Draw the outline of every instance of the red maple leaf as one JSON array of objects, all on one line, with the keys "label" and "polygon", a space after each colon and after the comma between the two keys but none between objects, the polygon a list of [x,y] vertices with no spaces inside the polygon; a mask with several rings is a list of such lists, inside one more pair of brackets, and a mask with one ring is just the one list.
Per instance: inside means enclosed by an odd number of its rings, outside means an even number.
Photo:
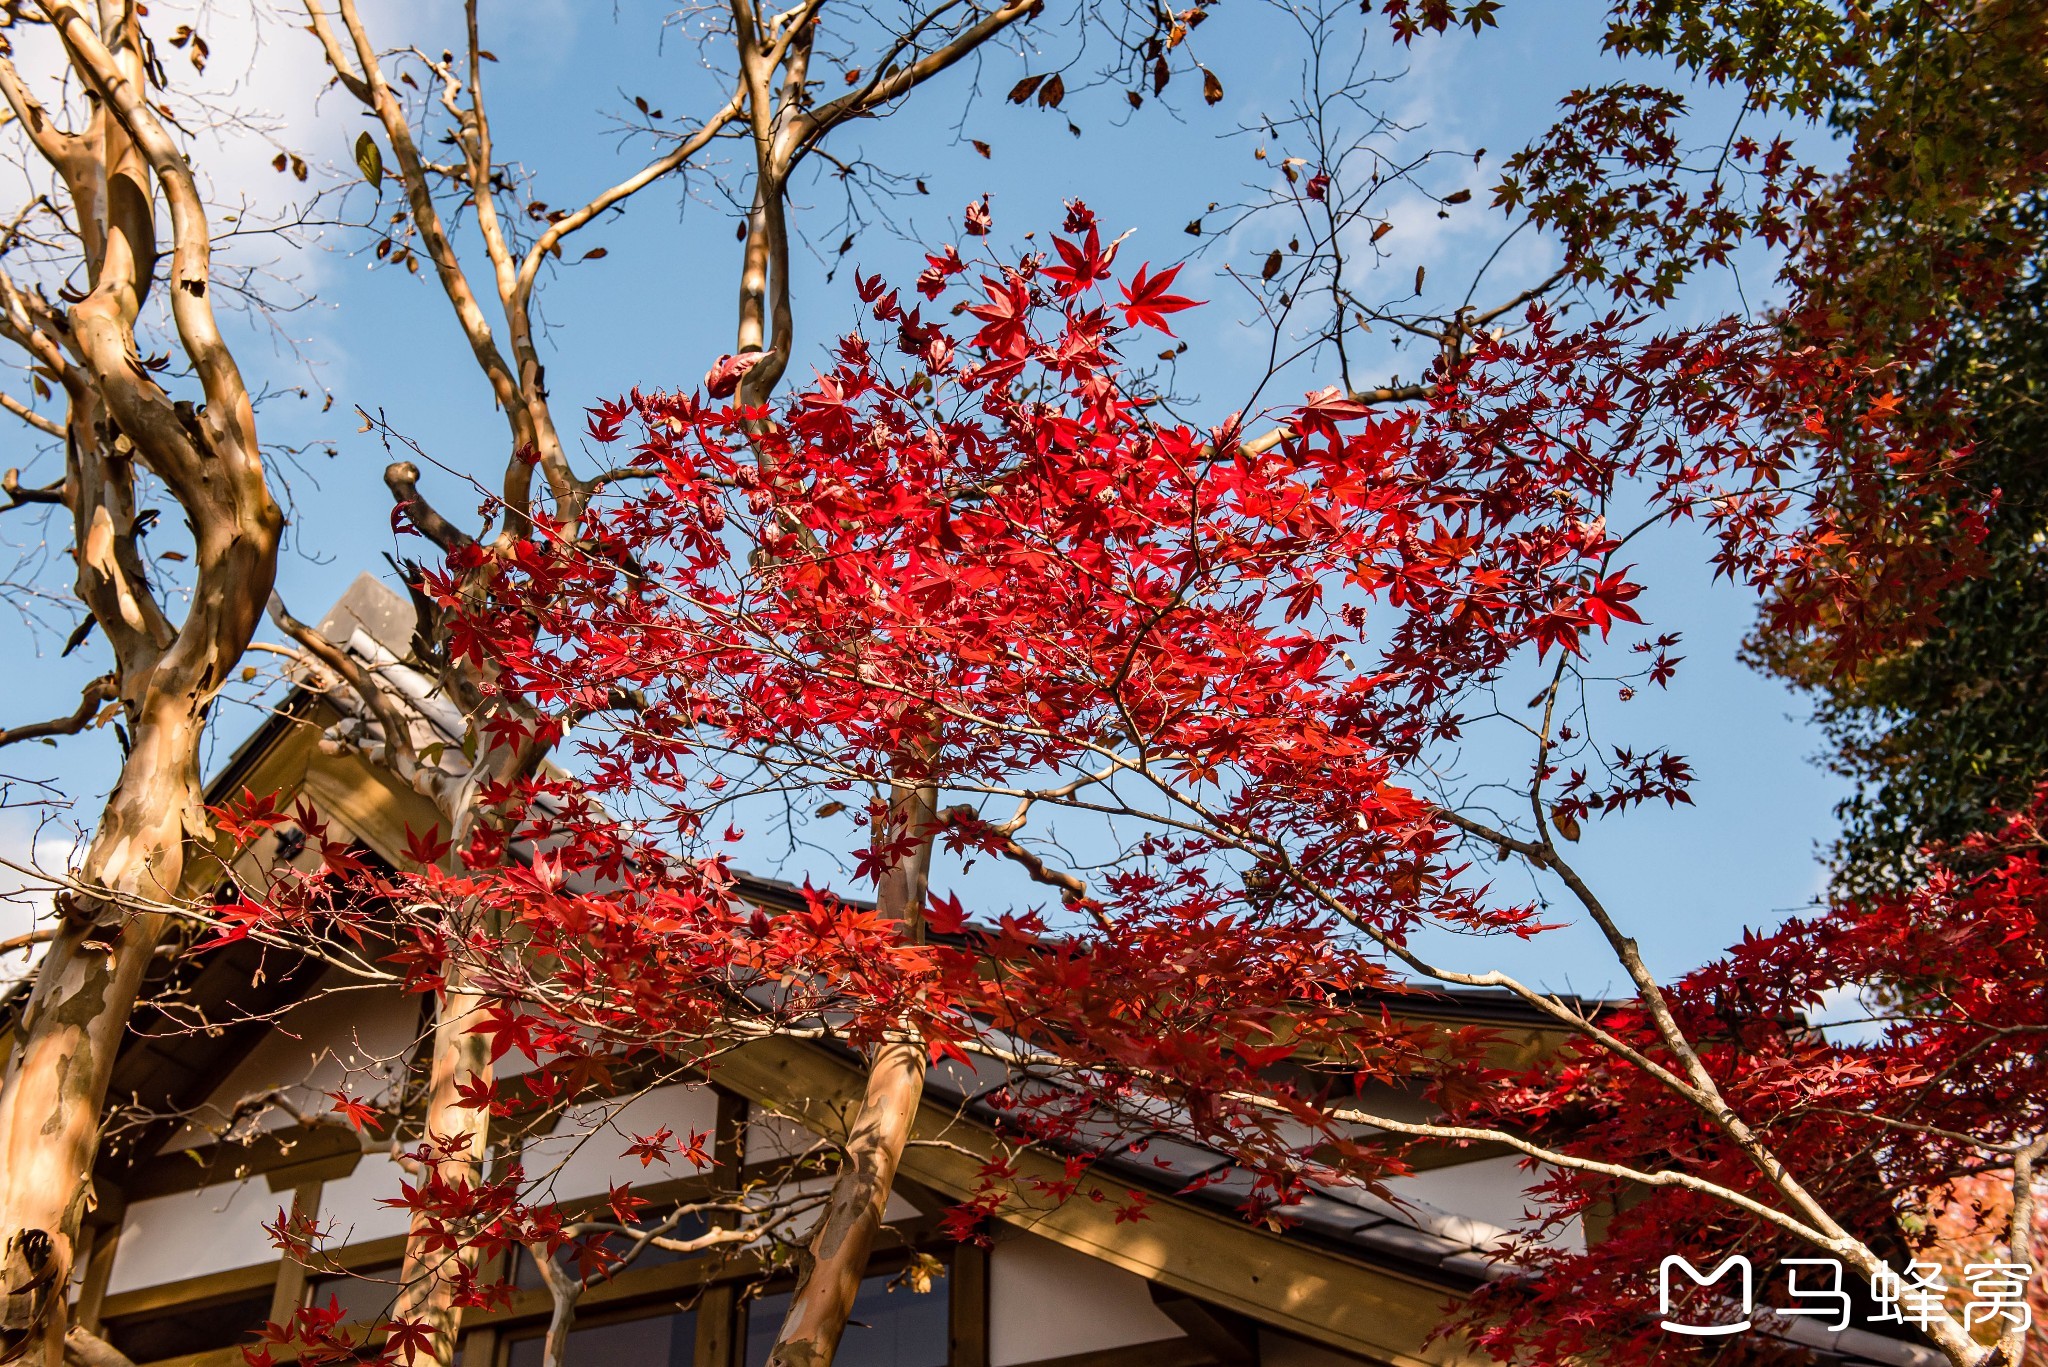
[{"label": "red maple leaf", "polygon": [[1102,248],[1099,229],[1092,225],[1088,228],[1085,244],[1077,244],[1064,238],[1054,237],[1054,243],[1062,263],[1043,268],[1041,274],[1055,283],[1057,293],[1064,299],[1079,294],[1099,281],[1110,278],[1110,270],[1120,244],[1112,241],[1106,251]]},{"label": "red maple leaf", "polygon": [[433,1358],[434,1332],[425,1319],[398,1318],[389,1321],[385,1327],[385,1356],[388,1361],[402,1361],[409,1363],[420,1357]]},{"label": "red maple leaf", "polygon": [[375,1108],[343,1091],[335,1091],[327,1094],[335,1103],[334,1109],[346,1119],[353,1129],[360,1132],[367,1127],[374,1132],[380,1125]]},{"label": "red maple leaf", "polygon": [[1164,320],[1165,315],[1197,306],[1200,301],[1167,293],[1182,267],[1175,266],[1155,276],[1148,276],[1149,264],[1141,266],[1131,283],[1121,286],[1124,300],[1121,306],[1127,326],[1136,326],[1141,324],[1153,327],[1169,336],[1175,335]]},{"label": "red maple leaf", "polygon": [[521,1014],[504,1005],[494,1005],[487,1010],[485,1019],[472,1026],[472,1032],[491,1036],[492,1042],[491,1056],[493,1063],[514,1048],[530,1060],[538,1062],[537,1053],[532,1034],[534,1018]]},{"label": "red maple leaf", "polygon": [[497,1100],[497,1090],[493,1080],[473,1075],[466,1079],[457,1079],[456,1086],[458,1096],[457,1107],[466,1109],[489,1110]]},{"label": "red maple leaf", "polygon": [[973,344],[1000,356],[1020,359],[1031,351],[1031,338],[1026,325],[1031,308],[1029,287],[1020,279],[999,280],[991,276],[983,276],[983,283],[988,303],[967,306],[966,312],[986,323],[972,338]]},{"label": "red maple leaf", "polygon": [[665,1126],[650,1135],[633,1135],[633,1141],[624,1151],[624,1156],[638,1156],[644,1168],[659,1160],[665,1164],[669,1162],[667,1149],[673,1137],[673,1131]]}]

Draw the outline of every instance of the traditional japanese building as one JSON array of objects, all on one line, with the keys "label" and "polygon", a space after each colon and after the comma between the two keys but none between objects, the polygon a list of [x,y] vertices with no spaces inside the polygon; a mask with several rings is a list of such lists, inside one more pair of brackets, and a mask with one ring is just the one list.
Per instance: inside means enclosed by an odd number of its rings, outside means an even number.
[{"label": "traditional japanese building", "polygon": [[[869,1277],[837,1360],[845,1367],[1333,1367],[1360,1363],[1439,1367],[1479,1360],[1460,1340],[1435,1335],[1449,1307],[1494,1272],[1486,1251],[1522,1213],[1529,1177],[1513,1154],[1473,1147],[1422,1152],[1413,1175],[1388,1181],[1394,1203],[1360,1191],[1321,1189],[1264,1226],[1238,1213],[1251,1181],[1222,1154],[1169,1132],[1116,1135],[1093,1161],[1073,1198],[1008,1210],[986,1248],[956,1245],[939,1230],[944,1207],[974,1194],[983,1157],[998,1152],[1001,1106],[1013,1079],[998,1065],[935,1067],[908,1153]],[[143,1367],[240,1367],[252,1329],[334,1296],[350,1321],[371,1322],[392,1302],[407,1216],[389,1204],[404,1174],[387,1141],[334,1121],[324,1093],[381,1066],[402,1071],[424,1033],[423,1000],[392,985],[356,985],[323,963],[247,939],[196,957],[168,958],[119,1060],[72,1315]],[[710,1081],[675,1082],[558,1118],[549,1194],[566,1205],[602,1201],[611,1185],[629,1181],[648,1199],[675,1201],[746,1176],[770,1180],[819,1134],[829,1135],[862,1085],[856,1057],[826,1042],[770,1038],[727,1055]],[[788,1277],[752,1255],[642,1258],[583,1295],[567,1358],[572,1367],[750,1367],[766,1359]],[[401,863],[407,829],[434,825],[431,806],[346,748],[318,743],[343,716],[319,691],[297,690],[214,778],[216,801],[245,789],[304,803],[378,859]],[[465,1367],[537,1367],[551,1300],[531,1266],[516,1266],[509,1304],[466,1313],[461,1354]],[[410,634],[409,609],[366,575],[320,626],[332,642],[387,670]],[[1403,1005],[1409,1018],[1487,1026],[1518,1047],[1542,1048],[1545,1023],[1506,996],[1439,992]],[[718,1136],[710,1168],[648,1171],[623,1152],[631,1136],[663,1127]],[[1921,1367],[1933,1354],[1856,1331],[1808,1337],[1824,1360]],[[313,1268],[281,1257],[268,1232],[283,1210],[313,1217],[333,1235]],[[1065,1156],[1038,1148],[1020,1156],[1025,1175],[1060,1176]],[[793,902],[788,885],[752,879],[744,894],[769,909]],[[289,830],[241,859],[293,858]],[[1118,1220],[1136,1191],[1147,1197],[1145,1219]],[[528,1170],[550,1153],[545,1135],[528,1145]],[[1420,1099],[1378,1098],[1426,1116]],[[589,1142],[592,1119],[618,1143]]]}]

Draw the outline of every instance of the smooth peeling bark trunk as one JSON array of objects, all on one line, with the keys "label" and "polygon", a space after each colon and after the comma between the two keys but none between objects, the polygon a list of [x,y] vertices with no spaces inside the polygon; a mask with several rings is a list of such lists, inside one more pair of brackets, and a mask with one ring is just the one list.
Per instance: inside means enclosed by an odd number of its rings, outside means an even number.
[{"label": "smooth peeling bark trunk", "polygon": [[[488,998],[467,989],[460,966],[451,962],[433,1041],[425,1122],[428,1140],[463,1138],[465,1142],[454,1155],[439,1162],[436,1171],[443,1184],[475,1186],[480,1179],[488,1142],[488,1110],[462,1108],[457,1084],[473,1079],[488,1082],[492,1075],[489,1037],[473,1030],[485,1017]],[[431,1354],[417,1354],[409,1360],[416,1367],[430,1362],[445,1367],[454,1361],[461,1320],[461,1307],[455,1303],[455,1281],[460,1269],[474,1270],[478,1254],[470,1246],[452,1252],[443,1243],[439,1226],[429,1214],[415,1213],[409,1229],[401,1271],[401,1290],[391,1318],[424,1324],[432,1333]]]},{"label": "smooth peeling bark trunk", "polygon": [[565,1367],[568,1341],[576,1320],[577,1295],[556,1291],[554,1297],[550,1320],[543,1339],[542,1367]]},{"label": "smooth peeling bark trunk", "polygon": [[[863,1096],[845,1143],[845,1155],[822,1218],[807,1247],[808,1258],[766,1367],[827,1367],[832,1362],[862,1281],[921,1099],[928,1058],[923,1039],[908,1027],[893,1032],[872,1053]],[[937,803],[935,787],[898,785],[892,793],[891,812],[894,828],[921,834],[911,851],[884,871],[877,892],[882,914],[904,922],[914,938],[921,938]]]},{"label": "smooth peeling bark trunk", "polygon": [[542,1342],[542,1367],[564,1367],[569,1337],[575,1325],[578,1305],[584,1288],[580,1275],[568,1272],[550,1255],[544,1243],[525,1245],[525,1254],[533,1259],[537,1270],[551,1297],[551,1314]]},{"label": "smooth peeling bark trunk", "polygon": [[767,1367],[825,1367],[831,1363],[859,1290],[921,1097],[927,1055],[921,1038],[891,1039],[877,1049],[870,1064],[865,1091],[825,1213],[808,1246],[811,1261],[801,1277]]},{"label": "smooth peeling bark trunk", "polygon": [[[438,1164],[443,1182],[476,1185],[481,1179],[489,1144],[489,1110],[462,1108],[458,1087],[463,1082],[490,1084],[495,1076],[489,1036],[475,1032],[493,999],[471,988],[457,949],[448,956],[429,1069],[425,1130],[427,1138],[466,1136],[461,1156]],[[455,1303],[455,1278],[460,1270],[475,1270],[479,1256],[473,1247],[450,1252],[434,1219],[416,1214],[409,1228],[401,1269],[401,1290],[392,1318],[422,1322],[432,1331],[432,1351],[408,1358],[408,1367],[452,1367],[457,1355],[463,1308]],[[439,809],[449,824],[451,846],[458,850],[465,848],[481,822],[491,818],[483,807],[483,794],[491,787],[532,772],[544,753],[531,743],[518,748],[491,747]]]},{"label": "smooth peeling bark trunk", "polygon": [[178,900],[187,869],[187,840],[205,834],[196,756],[203,723],[196,709],[157,703],[154,717],[138,721],[128,756],[77,880],[110,896],[74,896],[40,968],[0,1090],[0,1229],[5,1229],[5,1301],[0,1313],[0,1361],[26,1360],[40,1367],[60,1367],[66,1328],[62,1290],[70,1279],[82,1218],[86,1213],[108,1079],[140,989],[169,919],[166,912],[144,909]]}]

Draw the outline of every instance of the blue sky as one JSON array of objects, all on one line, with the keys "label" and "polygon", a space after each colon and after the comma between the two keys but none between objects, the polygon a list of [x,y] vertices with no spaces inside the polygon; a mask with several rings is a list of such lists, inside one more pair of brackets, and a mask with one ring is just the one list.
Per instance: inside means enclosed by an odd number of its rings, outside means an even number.
[{"label": "blue sky", "polygon": [[[930,192],[895,205],[906,239],[878,226],[860,234],[845,263],[907,283],[921,263],[916,245],[955,241],[963,203],[992,191],[999,239],[1057,225],[1063,198],[1085,197],[1111,231],[1135,228],[1123,262],[1176,260],[1201,244],[1182,230],[1209,205],[1264,192],[1277,172],[1253,126],[1300,87],[1302,52],[1285,17],[1259,0],[1232,0],[1193,35],[1197,55],[1223,79],[1225,99],[1210,108],[1183,77],[1177,107],[1154,100],[1133,114],[1118,90],[1074,90],[1064,103],[1080,137],[1056,114],[1000,101],[1013,80],[1070,54],[1068,35],[1048,29],[1038,52],[989,55],[977,101],[962,69],[922,92],[904,115],[850,128],[833,149],[924,180]],[[1734,660],[1753,605],[1741,591],[1709,583],[1699,541],[1680,530],[1645,552],[1646,616],[1685,632],[1685,665],[1670,692],[1639,697],[1616,723],[1687,755],[1699,775],[1692,809],[1642,811],[1588,827],[1581,861],[1662,975],[1696,965],[1740,934],[1810,900],[1824,883],[1814,850],[1829,837],[1838,784],[1810,762],[1820,743],[1799,700]],[[260,383],[314,390],[264,407],[266,441],[311,447],[288,474],[296,517],[279,587],[297,615],[314,620],[356,574],[393,548],[380,442],[356,431],[355,406],[380,413],[438,463],[425,485],[444,510],[475,523],[460,474],[494,484],[506,431],[430,279],[372,265],[362,232],[336,225],[289,249],[244,243],[314,300],[278,321],[292,347],[255,328],[237,338],[243,367]],[[1387,111],[1429,145],[1456,150],[1423,173],[1437,193],[1470,185],[1475,199],[1443,220],[1414,193],[1396,209],[1381,278],[1398,295],[1421,264],[1442,286],[1469,279],[1501,239],[1501,220],[1484,206],[1502,156],[1539,130],[1566,89],[1630,74],[1596,52],[1601,7],[1572,0],[1505,7],[1500,30],[1428,41],[1407,52],[1376,38],[1367,65],[1401,80],[1386,87]],[[641,388],[690,386],[731,342],[738,253],[732,213],[703,180],[648,190],[623,214],[585,232],[570,256],[603,245],[606,258],[565,267],[544,287],[549,382],[565,429],[583,403]],[[504,0],[484,6],[499,154],[533,172],[542,199],[572,205],[638,163],[614,116],[638,94],[674,116],[709,106],[712,91],[683,23],[664,26],[659,5]],[[313,184],[347,185],[361,111],[325,84],[310,37],[287,22],[216,32],[209,80],[238,105],[277,116],[285,144],[313,163]],[[1205,246],[1182,278],[1188,292],[1216,302],[1176,329],[1191,342],[1177,387],[1204,396],[1213,420],[1236,406],[1262,364],[1267,336],[1236,321],[1241,301],[1223,267],[1253,268],[1287,231],[1257,222]],[[8,624],[17,665],[0,724],[67,712],[98,659],[54,660],[62,638]],[[87,820],[113,771],[114,739],[102,731],[5,757],[8,773],[61,778]],[[806,257],[795,285],[800,334],[793,383],[851,316],[851,270]],[[1598,993],[1621,980],[1602,948],[1570,931],[1515,949],[1511,965],[1551,986]],[[275,142],[250,132],[201,146],[220,193],[274,197],[285,180],[268,169]],[[455,5],[368,4],[380,41],[433,48],[450,39]],[[1681,308],[1698,317],[1769,298],[1769,262],[1749,257],[1739,293],[1728,275],[1701,282]],[[1491,268],[1486,289],[1539,279],[1557,260],[1554,246],[1526,233]],[[828,255],[839,241],[829,184],[809,188],[798,211]],[[224,703],[211,757],[217,765],[257,714],[237,700]],[[1697,91],[1703,137],[1718,142],[1730,114],[1717,92]],[[32,839],[25,811],[0,828],[19,858]],[[381,210],[359,184],[345,201],[356,224]],[[55,474],[49,454],[30,465],[26,432],[8,461]],[[1455,946],[1472,967],[1497,960],[1492,946]],[[31,543],[38,533],[20,520],[0,533]],[[1301,373],[1282,396],[1328,381]],[[36,849],[45,859],[63,846],[54,831]],[[1399,370],[1405,358],[1382,352],[1378,370]]]}]

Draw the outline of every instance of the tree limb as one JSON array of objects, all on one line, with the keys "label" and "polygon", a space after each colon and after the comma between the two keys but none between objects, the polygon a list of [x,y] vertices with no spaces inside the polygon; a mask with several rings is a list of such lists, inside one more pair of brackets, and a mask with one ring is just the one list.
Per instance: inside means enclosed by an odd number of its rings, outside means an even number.
[{"label": "tree limb", "polygon": [[386,690],[379,687],[369,671],[328,639],[290,614],[279,594],[273,592],[268,599],[268,611],[272,620],[305,650],[341,677],[375,715],[384,732],[384,763],[402,772],[415,766],[417,762],[408,723],[392,703]]},{"label": "tree limb", "polygon": [[475,544],[474,539],[457,527],[431,506],[418,491],[417,483],[421,473],[416,465],[408,460],[387,465],[385,480],[387,487],[417,529],[446,553]]},{"label": "tree limb", "polygon": [[64,1360],[67,1367],[137,1367],[131,1359],[104,1339],[78,1325],[72,1325],[66,1332],[64,1343]]},{"label": "tree limb", "polygon": [[52,926],[43,928],[0,941],[0,956],[31,948],[35,945],[52,941],[60,934],[60,928]]},{"label": "tree limb", "polygon": [[99,713],[104,704],[116,698],[119,694],[115,677],[110,674],[94,679],[81,690],[81,699],[75,712],[67,717],[0,730],[0,746],[32,740],[77,734],[88,726]]},{"label": "tree limb", "polygon": [[[28,504],[69,504],[68,481],[61,478],[49,485],[38,487],[24,486],[19,483],[19,469],[9,468],[0,477],[0,492],[4,492],[9,500],[6,511]],[[7,398],[0,394],[0,404],[5,404]]]},{"label": "tree limb", "polygon": [[62,438],[66,432],[61,423],[35,411],[10,394],[0,391],[0,408],[13,414],[28,425],[53,437]]}]

